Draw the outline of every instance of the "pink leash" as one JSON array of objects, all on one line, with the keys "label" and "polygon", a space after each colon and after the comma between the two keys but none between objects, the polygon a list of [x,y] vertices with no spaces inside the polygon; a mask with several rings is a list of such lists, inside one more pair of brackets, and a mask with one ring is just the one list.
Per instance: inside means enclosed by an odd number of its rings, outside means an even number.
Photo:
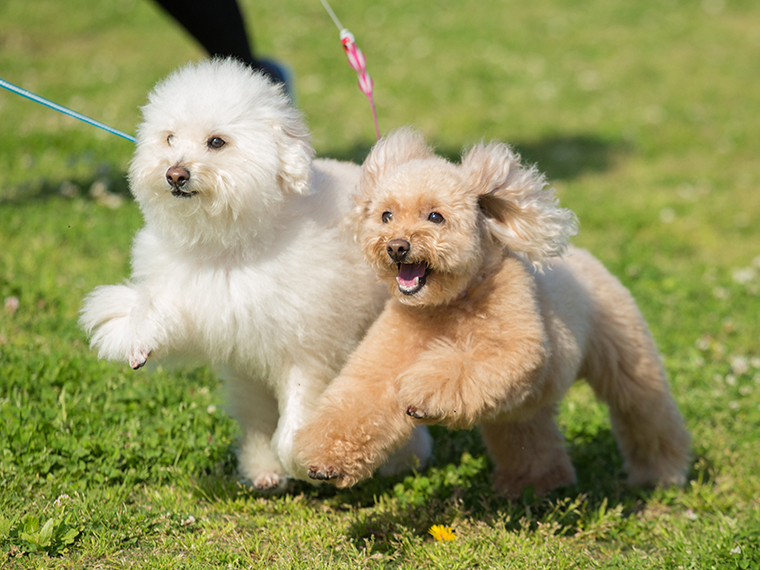
[{"label": "pink leash", "polygon": [[347,57],[349,65],[355,70],[358,75],[358,85],[360,89],[368,98],[374,122],[377,140],[381,138],[379,126],[373,96],[373,81],[367,72],[366,67],[366,59],[361,50],[357,47],[353,34],[347,29],[343,27],[327,1],[328,0],[320,0],[333,21],[340,31],[340,40]]}]

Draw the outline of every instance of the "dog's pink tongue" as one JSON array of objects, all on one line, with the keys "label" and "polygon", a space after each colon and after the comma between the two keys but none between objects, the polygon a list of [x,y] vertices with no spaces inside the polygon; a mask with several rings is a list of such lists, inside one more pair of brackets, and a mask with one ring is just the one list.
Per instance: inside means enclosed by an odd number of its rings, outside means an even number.
[{"label": "dog's pink tongue", "polygon": [[399,268],[399,274],[397,279],[399,284],[404,287],[409,288],[416,286],[417,280],[424,276],[426,269],[425,263],[416,263],[414,264],[401,264]]}]

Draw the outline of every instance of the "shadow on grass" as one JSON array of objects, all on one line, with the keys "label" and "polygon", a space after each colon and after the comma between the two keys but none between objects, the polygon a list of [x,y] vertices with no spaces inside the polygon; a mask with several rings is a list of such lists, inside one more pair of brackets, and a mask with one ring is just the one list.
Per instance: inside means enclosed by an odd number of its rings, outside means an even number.
[{"label": "shadow on grass", "polygon": [[12,206],[47,200],[54,197],[74,198],[81,197],[99,202],[106,206],[112,205],[116,202],[131,201],[133,198],[130,192],[125,173],[112,168],[100,167],[91,175],[77,178],[60,180],[44,178],[31,181],[6,191],[0,198],[0,204]]},{"label": "shadow on grass", "polygon": [[541,527],[558,536],[601,535],[627,518],[643,509],[654,490],[647,488],[631,488],[626,485],[622,464],[613,435],[609,429],[598,430],[592,437],[575,437],[568,444],[568,449],[577,473],[577,484],[537,497],[532,488],[525,490],[519,500],[511,501],[495,495],[491,486],[492,463],[486,453],[477,431],[449,432],[442,428],[432,428],[435,440],[435,456],[429,468],[417,474],[389,478],[375,477],[351,489],[315,488],[300,483],[293,490],[338,510],[351,511],[352,520],[347,533],[359,548],[366,548],[375,552],[388,552],[397,549],[405,536],[427,536],[432,525],[449,525],[465,518],[513,532],[536,531]]},{"label": "shadow on grass", "polygon": [[[376,476],[350,489],[337,489],[329,485],[316,487],[303,482],[292,483],[288,495],[301,497],[319,511],[326,508],[344,513],[349,522],[347,536],[359,548],[386,553],[398,549],[406,538],[426,537],[432,525],[455,525],[464,520],[480,523],[509,532],[549,532],[557,536],[584,536],[603,537],[612,532],[619,532],[627,518],[645,509],[653,493],[657,493],[657,501],[667,503],[682,492],[674,489],[672,497],[649,488],[631,488],[626,485],[622,461],[610,428],[584,423],[574,423],[565,430],[571,459],[576,469],[577,483],[538,498],[531,488],[525,490],[519,500],[511,501],[494,494],[491,485],[492,464],[477,430],[453,432],[439,427],[430,428],[435,440],[434,456],[429,467],[421,472],[390,477]],[[212,502],[259,501],[273,495],[254,491],[235,480],[235,455],[230,451],[226,461],[196,479],[192,491],[196,498]],[[712,487],[714,469],[705,458],[706,451],[697,449],[695,466],[689,475],[692,486],[690,492],[699,493]]]},{"label": "shadow on grass", "polygon": [[[619,157],[629,152],[629,147],[620,140],[609,140],[593,134],[580,133],[572,135],[558,135],[531,141],[506,141],[521,154],[526,163],[536,165],[551,180],[570,180],[588,172],[602,172],[611,168]],[[109,165],[99,165],[91,176],[72,179],[38,179],[7,190],[5,195],[0,195],[0,204],[18,205],[55,196],[75,197],[79,196],[86,197],[108,205],[109,200],[132,200],[125,173]],[[323,156],[359,163],[363,162],[371,148],[372,142],[366,141],[347,148],[329,149]],[[436,145],[438,154],[453,162],[459,162],[462,149]]]},{"label": "shadow on grass", "polygon": [[[512,141],[506,138],[494,137],[511,145],[522,157],[527,164],[535,164],[550,180],[569,180],[590,172],[603,172],[612,168],[620,157],[630,152],[630,147],[624,141],[605,139],[596,134],[580,133],[567,135],[556,135],[536,140]],[[327,150],[325,155],[335,159],[361,163],[370,151],[372,142],[361,142],[349,148]],[[435,141],[430,141],[438,154],[455,163],[460,161],[462,148],[438,145]]]}]

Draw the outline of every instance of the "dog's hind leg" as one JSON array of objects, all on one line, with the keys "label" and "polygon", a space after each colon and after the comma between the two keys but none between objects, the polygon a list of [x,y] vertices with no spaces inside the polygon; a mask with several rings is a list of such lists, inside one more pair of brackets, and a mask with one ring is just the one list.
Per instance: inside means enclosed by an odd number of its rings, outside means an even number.
[{"label": "dog's hind leg", "polygon": [[680,414],[670,392],[665,372],[654,341],[630,293],[611,274],[596,299],[592,316],[594,329],[581,373],[588,381],[599,398],[609,406],[612,428],[623,456],[629,484],[635,485],[648,484],[685,484],[689,461],[689,437]]},{"label": "dog's hind leg", "polygon": [[294,449],[294,440],[296,432],[308,419],[311,415],[319,398],[327,385],[332,372],[324,367],[309,370],[293,365],[288,370],[278,385],[277,397],[279,410],[279,418],[276,430],[272,438],[272,448],[276,453],[280,463],[290,476],[303,480],[307,480],[307,473],[305,469],[296,459]]},{"label": "dog's hind leg", "polygon": [[229,381],[231,411],[241,424],[243,434],[239,445],[238,458],[239,468],[244,478],[257,490],[278,490],[284,488],[287,479],[286,474],[279,462],[271,444],[272,438],[277,426],[279,416],[276,398],[272,392],[262,383],[253,378],[234,375]]},{"label": "dog's hind leg", "polygon": [[521,421],[501,421],[487,422],[481,425],[481,433],[495,465],[493,476],[493,484],[496,492],[511,499],[518,499],[525,487],[532,487],[539,495],[555,488],[573,484],[575,480],[575,472],[565,447],[564,440],[556,424],[554,417],[555,413],[552,406],[546,406],[529,419]]}]

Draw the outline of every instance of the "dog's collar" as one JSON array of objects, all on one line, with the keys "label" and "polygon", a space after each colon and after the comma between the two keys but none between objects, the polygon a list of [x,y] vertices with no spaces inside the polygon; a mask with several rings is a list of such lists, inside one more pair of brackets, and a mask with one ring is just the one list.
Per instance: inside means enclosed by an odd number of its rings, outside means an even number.
[{"label": "dog's collar", "polygon": [[484,273],[476,277],[471,283],[468,287],[463,290],[455,297],[454,301],[458,302],[466,298],[472,288],[479,286],[486,278],[486,274]]}]

